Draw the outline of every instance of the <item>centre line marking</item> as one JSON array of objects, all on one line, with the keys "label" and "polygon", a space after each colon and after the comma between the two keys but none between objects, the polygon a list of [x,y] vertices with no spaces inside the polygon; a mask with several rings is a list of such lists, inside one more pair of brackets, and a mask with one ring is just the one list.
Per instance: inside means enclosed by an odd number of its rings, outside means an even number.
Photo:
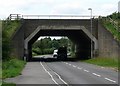
[{"label": "centre line marking", "polygon": [[108,78],[105,78],[107,80],[115,83],[117,82]]},{"label": "centre line marking", "polygon": [[74,64],[73,67],[76,67]]},{"label": "centre line marking", "polygon": [[[60,86],[57,82],[56,80],[55,82],[55,80],[50,72],[48,71],[47,70],[43,64],[42,63],[41,61],[40,63],[45,71],[46,72],[49,74],[53,81],[53,82],[59,86]],[[54,74],[58,76],[61,81],[68,86],[69,86],[68,83],[67,83],[62,79],[60,75],[51,69],[50,70],[54,72]]]},{"label": "centre line marking", "polygon": [[54,72],[59,78],[62,82],[68,86],[69,86],[68,83],[67,83],[62,79],[58,73]]},{"label": "centre line marking", "polygon": [[91,73],[96,76],[101,77],[101,75],[95,73]]},{"label": "centre line marking", "polygon": [[77,67],[78,69],[82,69],[83,68]]},{"label": "centre line marking", "polygon": [[72,65],[70,64],[69,64],[70,66]]},{"label": "centre line marking", "polygon": [[68,64],[67,62],[66,64]]},{"label": "centre line marking", "polygon": [[84,69],[85,72],[89,72],[89,71]]}]

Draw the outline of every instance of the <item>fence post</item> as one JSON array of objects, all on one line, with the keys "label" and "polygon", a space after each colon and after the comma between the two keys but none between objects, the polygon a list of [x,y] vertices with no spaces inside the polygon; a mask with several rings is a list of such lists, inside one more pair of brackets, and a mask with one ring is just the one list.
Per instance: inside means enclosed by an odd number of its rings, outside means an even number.
[{"label": "fence post", "polygon": [[12,18],[12,14],[10,14],[10,19],[9,20],[13,19]]}]

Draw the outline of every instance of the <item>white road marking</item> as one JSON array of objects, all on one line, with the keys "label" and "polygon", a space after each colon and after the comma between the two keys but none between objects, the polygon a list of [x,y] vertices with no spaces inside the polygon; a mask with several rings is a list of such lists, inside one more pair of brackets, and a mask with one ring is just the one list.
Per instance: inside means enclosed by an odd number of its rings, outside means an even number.
[{"label": "white road marking", "polygon": [[77,67],[78,69],[82,69],[83,68]]},{"label": "white road marking", "polygon": [[85,72],[90,72],[88,70],[84,69]]},{"label": "white road marking", "polygon": [[67,62],[66,64],[68,64]]},{"label": "white road marking", "polygon": [[73,65],[74,68],[77,66]]},{"label": "white road marking", "polygon": [[69,64],[70,66],[72,65],[70,64]]},{"label": "white road marking", "polygon": [[107,80],[115,83],[117,82],[108,78],[105,78]]},{"label": "white road marking", "polygon": [[55,80],[51,74],[50,74],[48,70],[47,72],[47,70],[41,62],[40,63],[45,71],[45,72],[49,74],[49,75],[52,79],[52,80],[55,84],[59,85]]},{"label": "white road marking", "polygon": [[[55,80],[52,75],[51,75],[49,71],[47,71],[47,70],[41,62],[40,63],[45,71],[46,72],[49,74],[52,79],[54,83],[60,86]],[[68,83],[67,83],[61,78],[59,74],[58,74],[52,70],[54,73],[55,74],[57,75],[62,82],[68,86],[69,86]],[[50,68],[50,70],[51,70],[51,69]]]},{"label": "white road marking", "polygon": [[69,86],[68,83],[65,82],[60,76],[60,75],[55,72],[54,72],[59,78],[63,83]]},{"label": "white road marking", "polygon": [[[77,67],[78,70],[79,68],[81,70],[83,68],[79,67],[76,66],[68,63],[65,64],[69,64],[71,66],[72,65],[74,68]],[[117,82],[113,80],[108,78],[103,78],[114,83],[115,83]],[[101,75],[95,73],[91,73],[96,76],[101,77]],[[91,72],[85,69],[83,70],[86,72]],[[103,68],[105,67],[100,67]],[[62,80],[61,79],[61,81],[62,81]]]},{"label": "white road marking", "polygon": [[95,73],[91,73],[96,76],[101,77],[101,75]]}]

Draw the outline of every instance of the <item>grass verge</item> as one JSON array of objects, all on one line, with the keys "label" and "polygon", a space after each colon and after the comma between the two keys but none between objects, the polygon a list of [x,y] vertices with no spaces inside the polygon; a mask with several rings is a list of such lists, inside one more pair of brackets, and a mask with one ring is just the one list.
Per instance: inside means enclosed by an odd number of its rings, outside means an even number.
[{"label": "grass verge", "polygon": [[15,86],[17,85],[13,83],[9,83],[3,82],[1,86]]},{"label": "grass verge", "polygon": [[16,59],[12,59],[8,61],[3,61],[2,68],[2,77],[3,79],[8,78],[14,77],[20,75],[22,70],[24,67],[26,62],[25,62],[21,60]]},{"label": "grass verge", "polygon": [[118,59],[112,58],[105,58],[97,57],[99,58],[94,58],[82,61],[85,62],[96,65],[105,67],[116,68],[114,69],[118,68],[116,69],[120,68],[120,64],[118,67]]}]

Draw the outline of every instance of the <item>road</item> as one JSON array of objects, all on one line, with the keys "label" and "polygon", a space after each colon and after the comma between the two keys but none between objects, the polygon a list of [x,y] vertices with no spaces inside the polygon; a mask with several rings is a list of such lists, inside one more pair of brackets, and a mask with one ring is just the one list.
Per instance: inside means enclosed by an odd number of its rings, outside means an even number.
[{"label": "road", "polygon": [[[39,62],[28,62],[25,68],[20,76],[14,78],[6,79],[7,82],[13,82],[17,84],[54,84],[59,85],[64,84],[68,86],[70,85],[77,84],[84,84],[88,85],[91,84],[91,86],[94,84],[101,84],[103,86],[112,86],[114,84],[118,84],[118,72],[116,72],[112,70],[90,64],[82,62],[76,61],[53,61],[47,60],[43,61],[43,60]],[[46,58],[52,56],[46,55],[48,56],[43,56]],[[105,85],[107,84],[112,84],[110,85]]]}]

